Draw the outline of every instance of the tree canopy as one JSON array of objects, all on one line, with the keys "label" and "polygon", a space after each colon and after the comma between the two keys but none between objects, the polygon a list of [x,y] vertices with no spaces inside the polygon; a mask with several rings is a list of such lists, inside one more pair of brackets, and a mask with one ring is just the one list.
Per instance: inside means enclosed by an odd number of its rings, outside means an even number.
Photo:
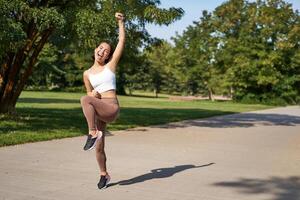
[{"label": "tree canopy", "polygon": [[107,41],[115,47],[118,37],[118,32],[114,16],[114,12],[123,12],[126,16],[126,44],[124,53],[117,72],[117,94],[125,94],[125,87],[131,91],[135,89],[143,89],[152,90],[157,94],[161,92],[199,95],[207,95],[213,100],[215,94],[227,95],[238,101],[276,103],[300,103],[300,18],[299,11],[293,10],[292,5],[282,0],[260,0],[256,1],[236,0],[230,0],[226,1],[211,12],[205,11],[199,11],[199,20],[190,25],[182,34],[173,37],[174,45],[151,36],[144,26],[148,23],[163,24],[167,25],[181,18],[184,12],[181,8],[159,8],[160,0],[41,0],[0,0],[0,21],[2,25],[0,29],[0,58],[1,62],[0,79],[0,112],[7,112],[14,111],[16,102],[26,83],[28,88],[37,88],[44,87],[48,89],[65,88],[77,90],[83,87],[82,78],[82,72],[92,64],[93,49],[102,41]]},{"label": "tree canopy", "polygon": [[[219,6],[212,12],[203,11],[202,16],[199,21],[188,27],[182,35],[177,35],[174,39],[175,46],[169,50],[179,55],[168,60],[168,64],[169,62],[185,76],[180,79],[185,83],[182,92],[188,91],[192,94],[207,94],[211,97],[215,94],[223,94],[231,96],[237,100],[256,102],[291,103],[296,103],[300,101],[300,67],[299,63],[300,43],[300,19],[299,12],[292,9],[292,5],[282,0],[271,0],[251,2],[243,0],[231,0],[225,2]],[[149,60],[155,60],[151,56]]]},{"label": "tree canopy", "polygon": [[[0,0],[0,19],[1,23],[0,40],[1,38],[0,51],[1,68],[0,75],[0,112],[7,112],[14,111],[15,105],[18,98],[26,83],[33,73],[37,71],[36,76],[41,75],[46,79],[45,84],[48,80],[52,84],[56,82],[60,83],[67,79],[68,87],[76,82],[79,75],[86,66],[86,55],[103,40],[107,40],[114,44],[117,42],[117,28],[114,16],[114,12],[123,12],[126,16],[127,42],[126,51],[126,55],[122,62],[120,69],[121,72],[128,70],[134,64],[133,61],[138,56],[136,53],[141,46],[152,42],[152,39],[145,28],[145,23],[165,24],[169,24],[178,19],[184,14],[182,8],[173,8],[165,9],[159,8],[160,0],[154,0],[57,0]],[[119,81],[121,85],[124,74],[120,73]],[[38,77],[33,77],[31,83],[36,84]],[[120,93],[124,92],[124,87],[119,89]],[[58,74],[63,76],[55,77]]]}]

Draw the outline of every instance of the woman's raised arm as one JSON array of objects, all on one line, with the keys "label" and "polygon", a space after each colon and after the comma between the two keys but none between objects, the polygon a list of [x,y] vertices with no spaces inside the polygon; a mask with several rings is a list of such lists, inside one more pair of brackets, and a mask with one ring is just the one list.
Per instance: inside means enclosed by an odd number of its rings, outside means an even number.
[{"label": "woman's raised arm", "polygon": [[123,50],[125,45],[125,29],[124,18],[123,14],[119,13],[116,13],[115,16],[118,22],[119,30],[119,40],[115,50],[110,61],[109,61],[108,65],[111,69],[111,70],[115,72],[116,70],[117,65],[122,55]]}]

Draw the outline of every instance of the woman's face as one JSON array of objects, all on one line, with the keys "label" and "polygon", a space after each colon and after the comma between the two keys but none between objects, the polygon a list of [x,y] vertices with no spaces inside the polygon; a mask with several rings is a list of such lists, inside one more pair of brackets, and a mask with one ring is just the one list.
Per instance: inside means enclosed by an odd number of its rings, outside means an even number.
[{"label": "woman's face", "polygon": [[94,52],[95,60],[100,63],[105,63],[105,62],[109,57],[111,49],[110,45],[108,43],[104,42],[102,43],[96,48]]}]

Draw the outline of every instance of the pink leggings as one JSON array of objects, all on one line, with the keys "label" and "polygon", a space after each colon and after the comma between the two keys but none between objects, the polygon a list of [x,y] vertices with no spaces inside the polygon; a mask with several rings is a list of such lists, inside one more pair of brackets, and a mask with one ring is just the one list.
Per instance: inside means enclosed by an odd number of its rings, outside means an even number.
[{"label": "pink leggings", "polygon": [[97,129],[96,124],[98,124],[98,130],[104,128],[105,128],[106,124],[111,122],[115,120],[118,116],[119,110],[119,104],[117,99],[115,98],[102,98],[100,99],[95,97],[89,96],[85,96],[81,97],[81,103],[83,111],[84,114],[87,121],[89,130],[95,130]]}]

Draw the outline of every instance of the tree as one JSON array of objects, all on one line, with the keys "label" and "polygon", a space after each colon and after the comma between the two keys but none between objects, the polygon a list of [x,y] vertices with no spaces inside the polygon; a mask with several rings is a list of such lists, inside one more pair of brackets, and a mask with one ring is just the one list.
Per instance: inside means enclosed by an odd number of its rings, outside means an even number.
[{"label": "tree", "polygon": [[153,90],[156,97],[158,97],[158,94],[162,91],[169,93],[175,92],[179,92],[182,86],[180,81],[181,81],[180,75],[182,76],[178,70],[177,64],[178,65],[177,61],[180,61],[178,56],[175,52],[173,46],[169,43],[165,41],[158,41],[146,49],[145,48],[144,54],[147,59],[148,63],[147,62],[149,73],[149,81],[148,88]]},{"label": "tree", "polygon": [[199,22],[194,22],[194,25],[189,26],[183,33],[180,37],[179,35],[174,39],[176,46],[176,51],[181,55],[182,61],[180,68],[181,72],[185,75],[185,90],[189,93],[193,95],[200,94],[208,95],[210,100],[214,100],[214,91],[220,88],[220,83],[221,70],[216,64],[216,59],[215,59],[218,49],[219,40],[216,36],[216,32],[213,25],[212,20],[212,14],[208,13],[207,11],[203,11],[202,16]]},{"label": "tree", "polygon": [[[262,102],[272,101],[270,99],[281,99],[289,103],[296,103],[297,90],[295,86],[299,83],[299,65],[293,69],[291,63],[291,59],[296,55],[299,50],[299,40],[294,39],[299,37],[299,14],[293,10],[291,5],[281,0],[276,0],[258,1],[254,3],[248,3],[240,0],[236,1],[232,0],[218,9],[215,13],[220,22],[215,28],[222,33],[224,44],[218,57],[219,62],[226,66],[225,78],[235,91],[234,98],[240,100],[246,98]],[[232,16],[232,13],[240,13],[237,17]],[[289,92],[282,88],[289,88]],[[282,87],[288,83],[288,87]],[[234,12],[231,11],[235,8]]]},{"label": "tree", "polygon": [[[138,0],[129,0],[125,1],[111,0],[25,0],[0,0],[0,21],[2,25],[0,35],[1,42],[0,47],[0,58],[1,62],[0,81],[0,113],[14,112],[17,100],[28,79],[32,75],[38,60],[38,56],[49,39],[51,44],[58,47],[58,49],[62,49],[64,45],[73,45],[74,48],[78,47],[78,52],[90,51],[101,40],[108,38],[113,41],[116,41],[117,32],[113,14],[117,11],[125,11],[128,20],[126,28],[131,34],[127,43],[133,42],[137,38],[131,49],[136,49],[149,40],[149,36],[143,27],[147,23],[168,24],[181,17],[184,11],[179,8],[161,9],[157,7],[161,1],[155,0],[150,0],[146,1]],[[141,34],[143,37],[138,38]],[[124,70],[121,67],[120,71]]]},{"label": "tree", "polygon": [[182,35],[175,37],[176,51],[181,53],[181,59],[184,64],[181,68],[182,72],[186,74],[188,83],[187,87],[194,92],[201,92],[206,89],[210,97],[215,92],[223,94],[230,93],[235,100],[247,100],[259,102],[281,102],[294,103],[299,102],[300,67],[299,63],[300,19],[299,12],[293,10],[291,5],[282,0],[271,0],[251,2],[243,0],[231,0],[225,2],[219,6],[211,13],[204,12],[199,22],[195,22],[194,25],[187,28]]}]

